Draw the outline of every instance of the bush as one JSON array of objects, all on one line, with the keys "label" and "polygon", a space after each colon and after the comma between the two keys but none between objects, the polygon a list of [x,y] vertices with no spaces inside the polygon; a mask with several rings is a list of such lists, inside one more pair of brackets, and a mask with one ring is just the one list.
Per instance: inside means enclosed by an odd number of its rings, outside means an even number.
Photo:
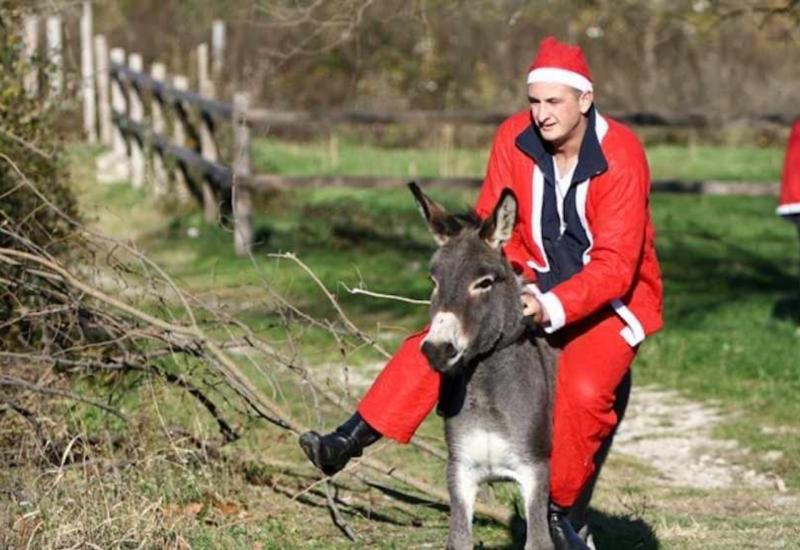
[{"label": "bush", "polygon": [[[30,63],[23,59],[21,38],[16,31],[21,28],[21,12],[13,7],[0,12],[0,119],[0,150],[4,158],[0,157],[0,215],[7,229],[0,234],[0,246],[19,246],[19,240],[9,235],[8,226],[14,228],[33,243],[52,253],[58,253],[66,248],[64,240],[71,228],[61,214],[74,218],[78,215],[74,196],[66,185],[67,177],[65,166],[61,159],[61,148],[58,136],[52,131],[56,109],[39,97],[28,97],[23,86],[23,76],[31,64],[42,65],[42,60],[33,59]],[[46,201],[35,192],[31,185],[42,194]]]},{"label": "bush", "polygon": [[[17,31],[22,28],[22,14],[18,2],[11,1],[0,13],[0,247],[13,248],[56,256],[64,256],[70,249],[75,226],[69,220],[79,218],[75,199],[67,184],[67,174],[57,133],[52,130],[57,108],[39,97],[28,97],[23,85],[23,76],[32,64],[41,65],[39,58],[28,61],[23,58],[22,41]],[[0,280],[0,319],[12,319],[15,311],[42,301],[35,285],[10,288]],[[18,346],[21,341],[31,342],[30,334],[20,340],[20,332],[28,330],[19,323],[4,323],[0,329],[0,347],[14,341]]]}]

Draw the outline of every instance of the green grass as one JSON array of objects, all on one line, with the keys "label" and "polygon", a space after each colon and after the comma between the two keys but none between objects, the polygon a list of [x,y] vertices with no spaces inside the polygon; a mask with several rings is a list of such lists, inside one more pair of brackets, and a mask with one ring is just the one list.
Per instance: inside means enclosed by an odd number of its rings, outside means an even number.
[{"label": "green grass", "polygon": [[[769,426],[791,425],[800,432],[800,333],[800,281],[797,237],[792,227],[774,215],[774,198],[653,195],[652,207],[665,286],[665,330],[644,344],[635,369],[639,382],[655,382],[686,391],[696,397],[717,399],[738,415],[727,431],[756,449],[783,448],[789,457],[781,473],[800,488],[800,438],[781,440],[769,437]],[[321,189],[272,195],[257,206],[256,226],[258,243],[253,260],[234,256],[230,232],[204,224],[199,211],[172,219],[159,212],[155,202],[122,186],[93,188],[84,201],[120,208],[130,218],[129,201],[141,200],[150,206],[139,209],[154,220],[140,235],[138,244],[190,288],[241,304],[239,315],[262,328],[269,325],[271,309],[262,286],[265,281],[314,316],[334,318],[335,313],[314,283],[293,263],[268,257],[270,252],[293,251],[314,270],[357,322],[368,328],[379,324],[390,345],[426,321],[426,308],[347,294],[343,286],[364,286],[372,290],[416,298],[428,297],[427,260],[435,247],[406,189],[386,190]],[[462,209],[472,203],[473,192],[433,192],[434,197],[450,209]],[[197,228],[200,237],[187,238],[188,228]],[[114,231],[116,214],[105,211]],[[310,352],[318,341],[308,334]]]},{"label": "green grass", "polygon": [[[794,229],[774,216],[774,199],[654,195],[651,199],[664,278],[666,328],[643,345],[634,369],[635,384],[654,383],[720,404],[728,419],[718,433],[752,449],[749,466],[779,473],[794,491],[800,489],[800,309],[800,250]],[[81,202],[100,229],[122,236],[135,236],[137,245],[201,298],[222,302],[267,339],[286,338],[265,288],[265,283],[317,318],[336,318],[320,289],[292,262],[270,258],[269,252],[294,251],[336,293],[351,318],[391,348],[408,332],[426,322],[427,308],[348,295],[339,283],[418,298],[428,296],[427,261],[435,247],[406,189],[361,191],[338,189],[283,193],[262,198],[256,209],[257,246],[252,259],[235,257],[230,232],[205,224],[195,208],[178,209],[125,186],[82,185]],[[42,533],[58,533],[58,525],[90,525],[88,518],[104,518],[107,500],[136,519],[107,524],[94,540],[108,543],[131,527],[154,544],[175,544],[178,534],[194,548],[351,548],[331,524],[320,491],[289,500],[313,481],[310,471],[290,475],[263,462],[274,456],[289,464],[304,465],[293,438],[275,429],[254,429],[226,450],[225,464],[190,463],[172,458],[167,447],[140,465],[84,486],[67,476],[60,491],[48,491],[49,477],[32,485],[41,495],[37,505],[51,513]],[[768,536],[792,542],[800,527],[793,512],[775,508],[772,491],[742,489],[715,491],[654,488],[651,472],[631,459],[612,456],[595,500],[600,548],[714,548],[749,547]],[[353,487],[342,495],[370,505],[359,512],[348,508],[347,517],[361,536],[360,545],[405,549],[444,541],[446,516],[417,505],[413,523],[406,510],[378,490]],[[352,349],[344,361],[329,337],[317,330],[297,331],[299,355],[312,364],[332,363],[331,375],[345,363],[354,367],[378,358],[364,349]],[[159,392],[140,396],[136,426],[158,426],[153,404],[169,417],[208,418],[195,403]],[[442,464],[406,447],[390,446],[380,449],[381,458],[434,482],[442,480]],[[307,390],[274,397],[306,423],[318,425],[308,407]],[[507,548],[513,537],[507,529],[479,522],[475,536],[492,548]],[[237,502],[248,511],[242,518],[220,517],[209,503],[209,492]],[[431,192],[451,210],[472,204],[473,192]],[[200,501],[206,507],[198,517],[166,517],[158,510]],[[422,436],[441,437],[441,420],[432,415],[421,427]],[[81,486],[87,505],[78,510],[69,506],[68,494]],[[777,463],[761,462],[760,455],[767,450],[784,451]],[[343,413],[333,410],[323,416],[322,427],[332,427]],[[88,155],[80,150],[73,152],[79,178]],[[510,487],[496,489],[500,502],[512,501]],[[278,375],[270,383],[289,389],[288,379]],[[364,515],[385,513],[385,520],[369,521]]]},{"label": "green grass", "polygon": [[[665,281],[665,330],[644,344],[635,369],[639,382],[654,382],[687,391],[695,397],[717,399],[737,415],[726,431],[756,449],[782,448],[789,457],[781,473],[800,488],[800,437],[782,441],[769,437],[769,426],[789,425],[800,431],[800,334],[797,327],[800,315],[800,284],[798,246],[793,228],[773,215],[773,198],[711,197],[655,195],[651,201],[657,233],[657,246]],[[246,304],[240,312],[249,322],[267,324],[270,310],[260,285],[264,280],[313,315],[334,318],[334,312],[312,281],[292,263],[267,257],[270,252],[293,251],[317,273],[356,321],[368,328],[380,324],[391,344],[426,320],[427,308],[350,295],[342,288],[361,285],[382,292],[424,299],[428,294],[427,261],[434,247],[407,190],[356,191],[345,188],[274,195],[257,208],[256,224],[259,240],[253,262],[233,255],[230,232],[204,225],[198,212],[170,222],[140,237],[139,244],[188,286],[200,292],[213,292],[225,299]],[[434,196],[452,210],[468,205],[473,198],[470,192],[433,192]],[[194,240],[186,237],[189,226],[199,228],[200,236]],[[107,200],[113,202],[120,189],[106,188]]]},{"label": "green grass", "polygon": [[[774,200],[765,198],[656,196],[653,201],[659,254],[665,283],[666,329],[643,347],[636,372],[644,379],[684,390],[696,397],[722,401],[734,420],[723,429],[724,435],[737,438],[757,452],[780,448],[787,456],[800,457],[800,438],[775,438],[774,433],[779,427],[800,433],[800,400],[792,397],[800,392],[800,251],[795,229],[772,214]],[[792,459],[782,462],[779,474],[787,477],[795,487],[800,487],[800,463]]]},{"label": "green grass", "polygon": [[330,142],[294,143],[271,139],[259,139],[254,142],[253,157],[254,169],[258,172],[275,173],[293,175],[338,175],[416,177],[477,176],[483,173],[488,154],[488,147],[484,150],[441,148],[428,150],[397,148],[384,148],[366,144],[358,144],[341,141],[335,145]]},{"label": "green grass", "polygon": [[657,179],[743,181],[779,181],[781,172],[784,154],[784,150],[779,148],[703,146],[686,147],[671,145],[657,145],[646,149],[651,168],[652,179]]},{"label": "green grass", "polygon": [[[440,177],[448,176],[483,177],[490,142],[482,149],[448,149],[444,148],[416,149],[384,148],[340,141],[334,145],[330,142],[294,143],[272,139],[257,139],[254,144],[253,159],[255,170],[259,172],[293,175],[351,175],[355,176]],[[777,181],[781,173],[784,151],[778,148],[704,146],[685,147],[670,145],[656,145],[647,148],[653,180],[668,180]]]}]

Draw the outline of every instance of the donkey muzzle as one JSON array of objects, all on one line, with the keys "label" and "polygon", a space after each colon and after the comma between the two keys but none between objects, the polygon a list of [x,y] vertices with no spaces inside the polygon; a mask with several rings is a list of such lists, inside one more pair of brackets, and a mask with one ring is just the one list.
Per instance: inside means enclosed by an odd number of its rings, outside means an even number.
[{"label": "donkey muzzle", "polygon": [[430,329],[421,346],[421,350],[435,370],[444,373],[455,367],[463,355],[467,345],[467,340],[463,333],[462,326],[457,316],[450,312],[438,312],[432,320]]},{"label": "donkey muzzle", "polygon": [[426,340],[422,345],[421,350],[430,363],[431,367],[439,372],[443,373],[453,368],[460,358],[461,354],[450,342],[444,342],[434,343]]}]

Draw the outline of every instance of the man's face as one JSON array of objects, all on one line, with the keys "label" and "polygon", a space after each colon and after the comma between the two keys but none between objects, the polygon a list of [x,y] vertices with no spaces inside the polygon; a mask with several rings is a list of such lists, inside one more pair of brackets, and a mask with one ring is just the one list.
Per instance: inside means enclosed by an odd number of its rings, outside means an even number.
[{"label": "man's face", "polygon": [[556,144],[565,143],[576,134],[581,123],[584,114],[588,112],[593,100],[592,92],[581,92],[565,84],[551,83],[533,83],[528,86],[528,95],[534,122],[545,141]]}]

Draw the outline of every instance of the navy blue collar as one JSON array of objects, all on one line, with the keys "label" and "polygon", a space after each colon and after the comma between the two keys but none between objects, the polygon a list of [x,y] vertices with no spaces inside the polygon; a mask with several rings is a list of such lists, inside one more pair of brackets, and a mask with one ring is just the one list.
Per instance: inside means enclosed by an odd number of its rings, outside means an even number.
[{"label": "navy blue collar", "polygon": [[[593,104],[588,114],[587,128],[579,150],[578,162],[572,177],[572,182],[580,182],[596,176],[606,171],[608,167],[607,162],[599,143],[596,131],[596,111]],[[518,135],[515,142],[517,147],[533,159],[549,183],[555,183],[553,157],[546,149],[538,130],[532,122],[523,132]]]}]

